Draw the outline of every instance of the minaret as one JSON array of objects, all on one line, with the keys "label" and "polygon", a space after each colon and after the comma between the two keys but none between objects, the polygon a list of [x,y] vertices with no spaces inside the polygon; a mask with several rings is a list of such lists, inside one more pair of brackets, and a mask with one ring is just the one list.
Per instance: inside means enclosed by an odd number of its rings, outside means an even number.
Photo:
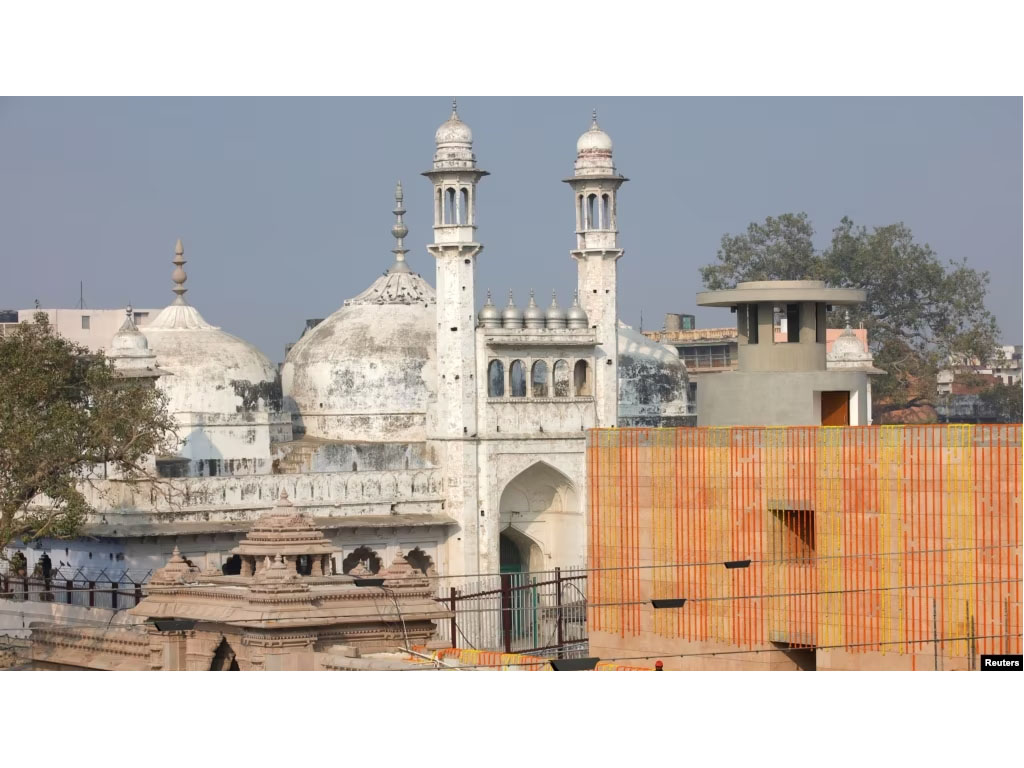
[{"label": "minaret", "polygon": [[483,538],[478,510],[480,506],[477,428],[476,339],[474,294],[476,258],[483,248],[475,239],[476,221],[476,185],[486,172],[477,168],[472,148],[472,133],[459,117],[454,99],[451,117],[435,132],[436,148],[432,169],[424,173],[433,183],[434,219],[434,241],[427,249],[436,259],[436,318],[437,400],[432,434],[428,434],[443,472],[443,497],[446,511],[459,522],[459,534],[449,545],[449,566],[454,573],[480,572],[488,547]]},{"label": "minaret", "polygon": [[474,282],[476,258],[483,248],[475,239],[476,221],[476,185],[487,172],[477,168],[472,148],[472,132],[459,117],[454,99],[451,116],[435,133],[436,148],[432,170],[424,173],[434,184],[434,242],[427,247],[436,260],[438,393],[437,398],[437,438],[462,438],[476,433]]},{"label": "minaret", "polygon": [[618,243],[617,218],[617,190],[627,179],[617,173],[613,163],[611,138],[599,128],[595,109],[590,129],[581,135],[578,141],[574,176],[564,180],[573,187],[576,224],[577,246],[570,254],[577,261],[579,300],[597,337],[595,356],[594,387],[597,411],[597,427],[608,427],[617,425],[618,395],[617,314],[617,260],[624,254]]}]

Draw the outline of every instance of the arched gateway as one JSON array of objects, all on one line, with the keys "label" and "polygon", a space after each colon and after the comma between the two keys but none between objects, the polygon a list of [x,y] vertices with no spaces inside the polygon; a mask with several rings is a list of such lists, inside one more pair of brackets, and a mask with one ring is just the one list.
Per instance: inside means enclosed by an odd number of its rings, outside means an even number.
[{"label": "arched gateway", "polygon": [[541,571],[557,566],[575,565],[582,552],[582,531],[577,518],[582,514],[575,485],[567,476],[544,461],[538,461],[512,479],[505,487],[501,495],[499,507],[501,520],[499,543],[501,572]]}]

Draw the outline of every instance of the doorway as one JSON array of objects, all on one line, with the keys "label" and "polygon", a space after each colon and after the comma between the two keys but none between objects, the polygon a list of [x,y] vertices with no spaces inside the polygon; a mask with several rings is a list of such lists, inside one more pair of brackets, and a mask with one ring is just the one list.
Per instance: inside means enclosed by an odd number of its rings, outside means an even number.
[{"label": "doorway", "polygon": [[851,394],[847,391],[822,391],[821,396],[821,426],[850,426],[849,402]]}]

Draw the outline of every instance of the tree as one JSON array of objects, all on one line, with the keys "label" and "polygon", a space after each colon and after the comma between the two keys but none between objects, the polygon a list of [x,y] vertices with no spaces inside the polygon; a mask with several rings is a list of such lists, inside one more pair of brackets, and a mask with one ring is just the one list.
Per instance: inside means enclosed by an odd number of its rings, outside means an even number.
[{"label": "tree", "polygon": [[999,382],[979,393],[979,399],[984,410],[993,414],[998,423],[1020,423],[1024,417],[1024,389],[1020,383],[1012,384],[1006,384]]},{"label": "tree", "polygon": [[806,213],[781,215],[777,218],[768,217],[763,224],[755,222],[749,225],[746,232],[738,236],[724,235],[717,256],[719,263],[701,267],[701,273],[704,285],[711,291],[734,287],[740,281],[822,279],[823,266],[821,257],[815,252],[812,240],[814,231]]},{"label": "tree", "polygon": [[119,377],[109,360],[57,335],[51,328],[44,313],[37,313],[34,323],[20,323],[14,332],[0,339],[0,554],[13,540],[74,536],[91,510],[80,484],[109,467],[127,479],[146,476],[145,458],[169,446],[175,423],[167,411],[164,396],[150,384]]},{"label": "tree", "polygon": [[[821,279],[833,287],[855,287],[865,289],[867,299],[864,305],[850,309],[850,321],[865,326],[876,365],[889,373],[873,380],[876,411],[883,421],[886,412],[935,402],[936,373],[947,361],[968,359],[984,362],[996,352],[997,323],[984,305],[989,276],[968,267],[965,261],[942,264],[929,245],[916,243],[910,230],[901,223],[868,229],[844,217],[834,230],[830,246],[820,253],[810,244],[813,231],[805,213],[768,218],[764,225],[752,223],[744,235],[723,237],[717,263],[700,269],[706,286],[711,289],[731,288],[740,281],[775,279]],[[836,328],[846,323],[837,310],[828,320]]]}]

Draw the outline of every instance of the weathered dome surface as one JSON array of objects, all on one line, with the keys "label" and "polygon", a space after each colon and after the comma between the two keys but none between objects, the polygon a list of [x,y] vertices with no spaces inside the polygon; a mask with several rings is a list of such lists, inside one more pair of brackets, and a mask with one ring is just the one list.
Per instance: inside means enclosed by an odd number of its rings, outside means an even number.
[{"label": "weathered dome surface", "polygon": [[685,365],[674,348],[657,343],[620,321],[618,325],[619,401],[620,422],[624,425],[646,426],[671,425],[688,414],[687,404],[689,379]]},{"label": "weathered dome surface", "polygon": [[577,144],[577,157],[574,165],[576,176],[617,176],[613,161],[613,145],[610,136],[598,126],[596,110],[593,115],[591,127],[579,137]]},{"label": "weathered dome surface", "polygon": [[280,390],[275,366],[256,347],[206,322],[195,308],[183,303],[174,303],[166,308],[147,326],[145,335],[160,368],[174,375],[160,378],[157,386],[168,394],[170,412],[193,412],[217,414],[234,414],[239,412],[280,408]]},{"label": "weathered dome surface", "polygon": [[182,266],[186,263],[180,238],[176,244],[172,279],[177,297],[146,328],[146,337],[160,367],[173,375],[160,377],[157,386],[168,395],[168,410],[172,413],[232,414],[258,410],[279,410],[281,402],[279,382],[275,366],[254,346],[206,322],[196,308],[187,304],[184,297],[187,276]]},{"label": "weathered dome surface", "polygon": [[579,137],[577,144],[577,152],[581,153],[593,151],[612,152],[613,148],[613,143],[611,137],[597,126],[596,116],[591,127]]},{"label": "weathered dome surface", "polygon": [[334,440],[393,442],[424,441],[427,406],[436,387],[436,296],[433,288],[417,273],[388,271],[365,291],[351,299],[298,341],[289,353],[281,374],[286,407],[296,413],[307,435]]},{"label": "weathered dome surface", "polygon": [[871,358],[861,341],[848,325],[843,333],[834,341],[827,357],[831,361],[853,361],[870,360]]},{"label": "weathered dome surface", "polygon": [[471,144],[473,139],[470,127],[460,119],[456,112],[453,110],[452,116],[436,130],[435,141],[436,145],[461,144]]}]

